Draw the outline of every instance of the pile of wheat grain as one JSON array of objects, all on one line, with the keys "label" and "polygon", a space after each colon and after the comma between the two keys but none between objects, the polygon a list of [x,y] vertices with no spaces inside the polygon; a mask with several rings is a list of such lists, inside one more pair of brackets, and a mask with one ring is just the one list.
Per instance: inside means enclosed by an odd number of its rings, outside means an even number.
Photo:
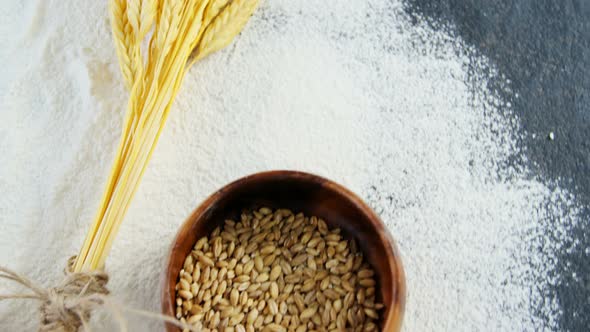
[{"label": "pile of wheat grain", "polygon": [[364,260],[355,241],[350,241],[344,238],[340,228],[329,229],[325,221],[316,217],[306,217],[301,213],[295,214],[286,209],[273,210],[264,207],[256,211],[242,213],[240,222],[226,220],[222,228],[218,227],[207,237],[203,237],[197,241],[191,253],[186,258],[177,283],[176,316],[183,322],[207,331],[239,332],[266,331],[272,332],[301,331],[377,331],[378,312],[384,305],[376,302],[376,284],[374,272]]}]

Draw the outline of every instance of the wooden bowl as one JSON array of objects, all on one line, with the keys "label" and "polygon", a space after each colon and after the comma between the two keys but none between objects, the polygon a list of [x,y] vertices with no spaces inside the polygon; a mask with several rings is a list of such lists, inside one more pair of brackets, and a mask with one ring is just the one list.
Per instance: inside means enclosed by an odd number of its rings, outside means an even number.
[{"label": "wooden bowl", "polygon": [[[288,208],[295,212],[303,212],[307,215],[313,215],[323,218],[330,227],[341,227],[345,235],[356,239],[365,257],[375,270],[377,282],[377,298],[385,304],[385,308],[380,312],[381,318],[379,324],[381,331],[394,332],[401,329],[405,303],[405,278],[400,256],[392,238],[381,220],[365,203],[349,190],[331,181],[315,175],[293,171],[269,171],[248,176],[227,185],[207,198],[191,215],[181,227],[171,247],[163,276],[162,293],[162,310],[165,315],[175,316],[175,287],[186,256],[190,253],[197,239],[208,234],[226,219],[239,219],[239,214],[243,209],[264,206],[275,208]],[[166,324],[167,332],[180,331],[176,326]]]}]

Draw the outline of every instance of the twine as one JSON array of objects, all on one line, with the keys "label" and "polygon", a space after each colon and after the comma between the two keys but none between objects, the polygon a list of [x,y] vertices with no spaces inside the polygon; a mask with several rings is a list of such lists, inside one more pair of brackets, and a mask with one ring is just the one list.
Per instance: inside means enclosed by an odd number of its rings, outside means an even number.
[{"label": "twine", "polygon": [[109,277],[104,271],[76,272],[71,271],[75,260],[75,256],[68,260],[68,265],[64,272],[66,277],[57,287],[44,288],[22,275],[10,269],[0,266],[0,279],[10,280],[23,286],[32,293],[0,295],[0,301],[12,299],[31,299],[39,301],[40,323],[38,332],[77,332],[81,328],[87,332],[92,332],[88,323],[93,311],[102,308],[109,310],[117,321],[122,332],[127,332],[126,322],[123,315],[123,311],[170,323],[184,329],[196,332],[200,331],[199,326],[193,326],[183,323],[172,317],[152,312],[130,308],[117,304],[108,296],[109,292],[106,287]]}]

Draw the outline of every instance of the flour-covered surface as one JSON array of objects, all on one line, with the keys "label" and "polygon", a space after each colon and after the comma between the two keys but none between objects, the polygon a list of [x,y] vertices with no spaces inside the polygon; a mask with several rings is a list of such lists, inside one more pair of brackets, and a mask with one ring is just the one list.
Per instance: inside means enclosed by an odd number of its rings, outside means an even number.
[{"label": "flour-covered surface", "polygon": [[[579,207],[574,196],[554,183],[544,183],[522,164],[526,157],[519,144],[520,121],[503,97],[511,92],[511,82],[498,74],[494,64],[453,35],[411,21],[398,1],[265,1],[235,43],[191,69],[107,263],[113,297],[131,307],[159,311],[160,276],[168,248],[178,227],[201,200],[225,183],[254,172],[272,169],[295,169],[317,173],[344,184],[368,201],[386,222],[401,251],[406,271],[408,293],[404,331],[533,331],[541,328],[556,329],[561,309],[556,299],[544,295],[543,289],[555,282],[552,270],[569,229],[577,224]],[[2,73],[0,77],[0,262],[48,286],[58,281],[67,258],[77,253],[97,207],[118,141],[127,94],[119,74],[107,19],[106,1],[38,1],[4,4],[0,34]],[[0,302],[0,330],[34,330],[37,316],[31,301]],[[129,317],[131,330],[161,330],[160,323]],[[94,330],[111,330],[115,327],[108,315],[98,314],[93,317]],[[489,91],[487,82],[502,80],[501,91]],[[552,219],[551,238],[547,235],[548,219]],[[2,293],[10,285],[0,282]]]},{"label": "flour-covered surface", "polygon": [[[514,0],[493,1],[485,0],[404,0],[404,9],[420,24],[426,22],[436,29],[445,29],[451,33],[459,36],[492,61],[500,73],[511,80],[511,91],[499,90],[503,99],[512,104],[511,111],[519,117],[520,127],[519,144],[526,147],[527,165],[536,176],[556,182],[572,191],[576,196],[576,200],[582,207],[580,220],[563,235],[563,229],[556,229],[554,237],[551,225],[556,217],[548,215],[544,222],[548,225],[536,241],[526,241],[542,251],[549,241],[560,242],[561,249],[550,272],[552,284],[542,286],[543,297],[557,301],[560,311],[558,322],[560,331],[586,331],[590,325],[590,175],[590,67],[590,2],[585,0],[558,1]],[[493,88],[505,82],[499,78],[489,78],[488,87]],[[543,312],[543,303],[539,303],[539,313]],[[547,280],[546,274],[539,276],[540,280]]]}]

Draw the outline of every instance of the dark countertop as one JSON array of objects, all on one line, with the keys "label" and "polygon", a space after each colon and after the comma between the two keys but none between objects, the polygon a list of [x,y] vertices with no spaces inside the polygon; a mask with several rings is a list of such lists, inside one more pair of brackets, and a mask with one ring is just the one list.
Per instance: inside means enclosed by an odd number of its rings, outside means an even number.
[{"label": "dark countertop", "polygon": [[[582,208],[582,221],[574,227],[562,248],[574,248],[568,252],[564,249],[558,256],[558,265],[552,273],[557,277],[557,284],[541,290],[547,299],[557,299],[562,312],[558,321],[561,331],[587,331],[590,326],[590,244],[590,1],[578,0],[499,0],[405,0],[405,10],[415,19],[425,19],[435,28],[449,29],[490,59],[502,74],[512,81],[512,92],[505,92],[503,97],[513,105],[513,112],[519,117],[523,131],[520,145],[526,149],[526,163],[535,176],[547,183],[554,183],[571,191]],[[547,138],[550,132],[554,132],[554,140]]]}]

